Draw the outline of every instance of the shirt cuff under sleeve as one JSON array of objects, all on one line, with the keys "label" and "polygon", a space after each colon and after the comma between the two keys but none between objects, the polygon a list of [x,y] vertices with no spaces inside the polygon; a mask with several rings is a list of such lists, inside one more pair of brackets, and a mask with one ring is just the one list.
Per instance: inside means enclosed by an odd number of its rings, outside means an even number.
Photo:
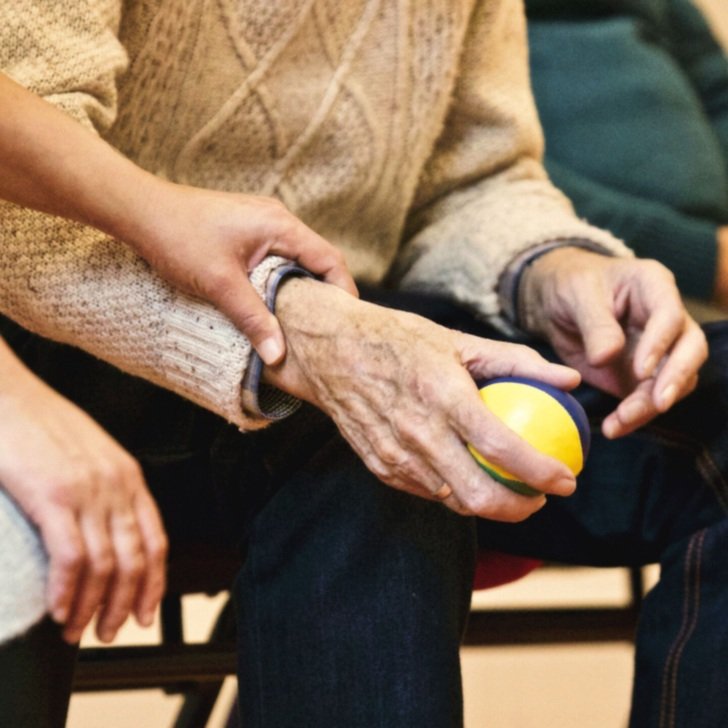
[{"label": "shirt cuff under sleeve", "polygon": [[[245,413],[249,416],[274,420],[280,420],[294,413],[300,406],[300,401],[294,397],[262,381],[261,378],[264,364],[257,352],[253,349],[242,383],[242,406]],[[309,272],[294,263],[282,265],[273,271],[268,279],[265,296],[265,304],[271,312],[275,312],[275,303],[278,289],[283,280],[289,276],[296,276],[313,277]]]},{"label": "shirt cuff under sleeve", "polygon": [[520,312],[519,297],[519,290],[523,275],[529,266],[539,258],[552,250],[563,247],[576,247],[604,255],[613,256],[614,252],[602,245],[586,239],[576,238],[549,241],[532,247],[522,252],[512,260],[501,275],[498,284],[498,295],[501,310],[505,319],[517,329],[521,328],[522,317]]}]

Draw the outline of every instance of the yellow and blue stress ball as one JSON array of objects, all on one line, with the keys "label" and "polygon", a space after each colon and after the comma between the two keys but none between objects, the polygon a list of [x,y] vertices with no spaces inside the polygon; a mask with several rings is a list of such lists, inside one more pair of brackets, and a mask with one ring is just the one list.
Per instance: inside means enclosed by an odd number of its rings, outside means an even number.
[{"label": "yellow and blue stress ball", "polygon": [[[548,384],[532,379],[517,377],[502,377],[478,383],[481,398],[491,412],[536,449],[563,462],[575,476],[581,472],[588,454],[590,443],[589,423],[584,409],[572,395]],[[520,494],[536,496],[540,493],[482,456],[472,445],[468,444],[469,450],[481,467],[496,480]]]}]

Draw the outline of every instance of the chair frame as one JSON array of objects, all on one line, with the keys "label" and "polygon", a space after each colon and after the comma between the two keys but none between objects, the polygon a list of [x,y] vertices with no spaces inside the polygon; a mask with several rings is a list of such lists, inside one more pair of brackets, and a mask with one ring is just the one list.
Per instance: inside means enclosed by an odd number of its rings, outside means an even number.
[{"label": "chair frame", "polygon": [[[74,692],[105,691],[159,688],[170,694],[182,694],[186,697],[174,724],[175,728],[204,728],[218,698],[224,679],[236,673],[235,619],[231,599],[227,600],[220,612],[207,642],[202,644],[185,642],[182,612],[182,597],[186,590],[167,593],[161,604],[161,642],[152,646],[120,646],[81,648],[74,681]],[[464,646],[492,646],[624,641],[633,642],[644,589],[642,568],[629,568],[629,599],[626,605],[607,607],[498,609],[472,609],[463,642]]]}]

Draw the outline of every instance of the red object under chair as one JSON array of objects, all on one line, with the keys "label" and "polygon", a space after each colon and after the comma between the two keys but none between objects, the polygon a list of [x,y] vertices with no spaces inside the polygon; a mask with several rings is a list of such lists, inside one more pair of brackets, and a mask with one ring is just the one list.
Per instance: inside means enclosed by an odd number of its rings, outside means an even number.
[{"label": "red object under chair", "polygon": [[473,586],[474,590],[488,589],[518,580],[543,564],[541,560],[494,551],[483,551],[478,555]]}]

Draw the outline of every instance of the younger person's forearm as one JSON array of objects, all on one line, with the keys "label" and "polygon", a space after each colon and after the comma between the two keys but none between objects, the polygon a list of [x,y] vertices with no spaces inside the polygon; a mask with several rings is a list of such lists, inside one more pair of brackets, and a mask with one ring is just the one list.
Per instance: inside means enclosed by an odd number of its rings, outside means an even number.
[{"label": "younger person's forearm", "polygon": [[92,225],[131,244],[140,232],[132,228],[146,218],[150,189],[161,182],[126,158],[108,144],[53,106],[0,73],[0,197],[17,204]]}]

